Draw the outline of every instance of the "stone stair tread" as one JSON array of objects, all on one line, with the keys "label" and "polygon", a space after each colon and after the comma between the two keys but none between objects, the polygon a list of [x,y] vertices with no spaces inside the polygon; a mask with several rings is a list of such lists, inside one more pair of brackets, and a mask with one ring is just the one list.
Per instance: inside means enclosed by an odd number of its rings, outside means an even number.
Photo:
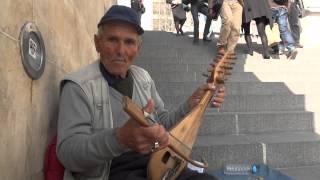
[{"label": "stone stair tread", "polygon": [[[295,94],[283,95],[279,94],[277,95],[230,95],[225,97],[224,103],[219,110],[222,112],[230,112],[239,111],[243,112],[248,111],[259,111],[257,112],[263,111],[266,109],[273,111],[279,111],[288,110],[297,111],[301,111],[305,110],[305,100],[304,95],[293,95]],[[179,96],[169,96],[162,96],[162,98],[168,108],[180,104],[176,102],[183,102],[187,97],[183,95]]]},{"label": "stone stair tread", "polygon": [[313,132],[299,131],[295,132],[283,132],[259,134],[249,134],[235,135],[211,136],[198,136],[198,138],[195,146],[200,146],[207,147],[205,146],[227,145],[235,145],[243,144],[262,143],[270,144],[279,143],[287,143],[308,142],[313,142],[315,141],[320,142],[320,135],[317,134]]},{"label": "stone stair tread", "polygon": [[[265,82],[278,82],[282,80],[284,80],[287,82],[305,82],[307,78],[309,80],[307,81],[318,82],[320,81],[318,77],[317,72],[302,72],[304,73],[290,72],[285,73],[283,72],[276,72],[272,73],[268,72],[255,73],[245,72],[233,72],[230,77],[229,75],[227,78],[227,82],[262,82],[261,78]],[[156,82],[199,82],[197,81],[203,82],[205,79],[203,75],[202,74],[206,71],[194,72],[185,72],[187,71],[179,72],[174,72],[170,71],[172,72],[164,72],[160,73],[150,72],[150,73]]]},{"label": "stone stair tread", "polygon": [[239,112],[237,111],[222,112],[218,112],[216,109],[212,108],[208,108],[205,114],[206,115],[222,115],[226,114],[227,115],[232,114],[247,115],[264,114],[298,114],[302,113],[304,114],[308,113],[312,113],[314,112],[306,111],[297,111],[299,110],[293,111],[283,111],[258,111],[260,112],[254,111]]},{"label": "stone stair tread", "polygon": [[319,180],[320,178],[320,163],[319,165],[309,166],[294,167],[286,168],[277,168],[279,171],[287,175],[296,179],[297,180]]},{"label": "stone stair tread", "polygon": [[[320,88],[320,84],[315,83],[311,85],[304,82],[289,83],[277,82],[230,82],[228,81],[225,83],[227,95],[262,95],[285,94],[293,94],[293,92],[288,86],[290,86],[296,89],[296,91],[294,94],[303,94],[307,88],[314,90],[314,94],[315,93],[319,92],[316,90]],[[160,95],[162,96],[171,95],[182,95],[189,96],[202,82],[198,82],[155,82]]]}]

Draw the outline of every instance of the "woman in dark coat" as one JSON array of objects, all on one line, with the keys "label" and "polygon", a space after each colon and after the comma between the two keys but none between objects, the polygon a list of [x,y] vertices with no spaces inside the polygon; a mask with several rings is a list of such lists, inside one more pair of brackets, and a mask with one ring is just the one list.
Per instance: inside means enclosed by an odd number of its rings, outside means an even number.
[{"label": "woman in dark coat", "polygon": [[170,2],[171,6],[173,17],[175,27],[177,34],[176,34],[177,36],[182,35],[184,35],[182,28],[186,20],[186,12],[183,8],[183,6],[181,0],[174,0]]},{"label": "woman in dark coat", "polygon": [[268,50],[268,42],[265,30],[266,25],[269,24],[272,26],[272,16],[269,5],[267,1],[268,0],[244,0],[243,17],[242,27],[244,31],[246,43],[248,48],[248,54],[253,55],[252,44],[252,40],[250,34],[250,24],[251,20],[255,20],[259,36],[260,36],[263,48],[263,58],[266,59],[270,59],[270,54]]}]

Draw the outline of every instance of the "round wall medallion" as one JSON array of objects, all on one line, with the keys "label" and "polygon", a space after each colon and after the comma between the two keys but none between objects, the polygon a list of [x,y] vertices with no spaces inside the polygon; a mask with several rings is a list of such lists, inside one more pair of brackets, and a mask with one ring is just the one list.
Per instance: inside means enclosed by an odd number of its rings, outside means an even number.
[{"label": "round wall medallion", "polygon": [[45,64],[45,48],[43,40],[41,34],[35,24],[31,22],[26,22],[21,29],[20,35],[19,40],[20,38],[20,45],[21,59],[25,70],[28,75],[33,79],[39,79],[43,73],[44,72]]}]

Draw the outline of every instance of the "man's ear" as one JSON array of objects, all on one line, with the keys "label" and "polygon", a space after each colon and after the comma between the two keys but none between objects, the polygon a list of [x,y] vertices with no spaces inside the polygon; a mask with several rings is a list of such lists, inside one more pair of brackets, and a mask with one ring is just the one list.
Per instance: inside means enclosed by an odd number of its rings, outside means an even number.
[{"label": "man's ear", "polygon": [[100,39],[99,37],[96,33],[94,36],[94,40],[95,46],[97,52],[100,53],[100,41],[99,43]]},{"label": "man's ear", "polygon": [[142,46],[142,40],[140,38],[138,46],[138,51],[140,51]]}]

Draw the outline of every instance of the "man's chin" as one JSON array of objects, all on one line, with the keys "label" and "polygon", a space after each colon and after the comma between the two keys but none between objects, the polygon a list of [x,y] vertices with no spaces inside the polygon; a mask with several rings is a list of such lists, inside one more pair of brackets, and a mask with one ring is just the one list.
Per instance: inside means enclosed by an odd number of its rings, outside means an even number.
[{"label": "man's chin", "polygon": [[127,71],[127,69],[124,69],[120,71],[120,69],[116,69],[118,70],[116,71],[111,72],[112,75],[119,77],[123,78],[122,79],[126,77]]}]

